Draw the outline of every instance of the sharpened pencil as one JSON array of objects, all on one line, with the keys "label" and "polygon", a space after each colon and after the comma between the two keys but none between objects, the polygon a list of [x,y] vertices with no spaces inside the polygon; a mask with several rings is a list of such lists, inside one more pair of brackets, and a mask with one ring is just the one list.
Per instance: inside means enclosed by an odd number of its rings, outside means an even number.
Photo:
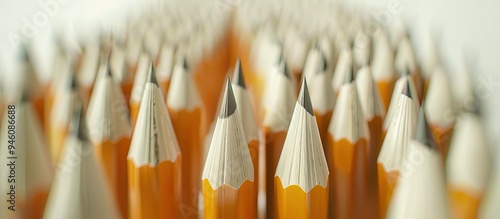
[{"label": "sharpened pencil", "polygon": [[164,41],[161,47],[159,56],[158,57],[158,63],[156,68],[157,70],[157,76],[158,82],[164,94],[167,94],[169,89],[170,82],[172,75],[173,72],[176,52],[176,47],[165,40]]},{"label": "sharpened pencil", "polygon": [[45,111],[44,102],[44,97],[45,97],[44,93],[45,89],[39,80],[36,71],[37,69],[31,56],[32,56],[29,49],[28,45],[22,45],[20,53],[20,71],[23,76],[23,89],[26,93],[23,95],[28,95],[29,100],[31,101],[36,114],[40,120],[43,128],[45,121],[44,114],[45,116],[44,109]]},{"label": "sharpened pencil", "polygon": [[401,39],[398,46],[395,58],[395,65],[397,72],[403,72],[408,70],[409,74],[410,74],[417,92],[419,103],[423,100],[423,88],[424,90],[423,80],[420,71],[416,62],[414,51],[410,41],[407,35]]},{"label": "sharpened pencil", "polygon": [[46,206],[44,214],[44,218],[64,219],[67,218],[84,219],[89,218],[105,218],[116,219],[121,218],[118,206],[113,197],[112,191],[100,166],[94,152],[94,147],[89,138],[89,133],[81,100],[77,99],[71,113],[72,115],[70,132],[65,142],[64,152],[59,163]]},{"label": "sharpened pencil", "polygon": [[267,218],[275,218],[277,212],[274,185],[274,175],[284,143],[287,133],[288,128],[293,113],[294,101],[294,93],[291,77],[285,61],[282,59],[279,72],[274,72],[273,79],[266,92],[267,98],[269,104],[265,109],[265,116],[263,124],[263,131],[265,146],[266,184],[266,194]]},{"label": "sharpened pencil", "polygon": [[59,159],[63,150],[64,142],[69,132],[69,127],[71,120],[72,110],[76,102],[81,101],[84,108],[86,101],[83,96],[80,89],[75,77],[74,72],[68,72],[69,76],[64,79],[67,81],[62,81],[55,96],[50,116],[48,133],[49,131],[49,144],[52,160],[56,163]]},{"label": "sharpened pencil", "polygon": [[235,99],[230,82],[228,78],[222,103],[212,139],[204,167],[202,177],[202,182],[204,205],[204,218],[209,219],[222,218],[220,219],[241,218],[255,219],[257,216],[257,195],[254,177],[254,172],[251,157],[240,116],[236,110],[238,106]]},{"label": "sharpened pencil", "polygon": [[130,219],[151,218],[180,218],[181,188],[181,169],[182,161],[180,148],[166,107],[164,102],[164,98],[155,77],[155,72],[151,62],[150,67],[146,81],[137,119],[128,155],[129,212]]},{"label": "sharpened pencil", "polygon": [[326,159],[321,142],[318,127],[315,120],[306,80],[303,80],[302,88],[297,101],[280,158],[275,175],[275,186],[277,199],[278,218],[322,218],[326,219],[328,215],[329,173]]},{"label": "sharpened pencil", "polygon": [[330,202],[330,218],[346,219],[351,218],[364,218],[368,216],[369,204],[368,184],[369,170],[368,166],[370,147],[370,138],[367,124],[365,120],[356,87],[354,75],[352,71],[352,67],[349,66],[345,75],[344,84],[340,86],[333,117],[329,127],[329,132],[328,143],[331,148],[333,162],[330,163],[330,169],[332,173],[330,177],[333,187],[330,191],[330,197],[332,197],[332,202]]},{"label": "sharpened pencil", "polygon": [[450,87],[448,79],[443,69],[437,68],[431,76],[428,89],[426,96],[426,104],[425,106],[428,113],[429,123],[438,145],[439,150],[444,162],[446,160],[449,149],[450,140],[453,132],[454,122],[453,108],[454,104],[452,99]]},{"label": "sharpened pencil", "polygon": [[404,161],[409,168],[402,170],[398,184],[395,189],[387,214],[387,219],[393,219],[406,218],[410,219],[433,218],[447,219],[451,218],[449,204],[444,168],[437,143],[433,136],[431,128],[427,122],[425,107],[421,107],[416,128],[415,138],[409,142],[407,157]]},{"label": "sharpened pencil", "polygon": [[181,61],[175,65],[171,79],[170,88],[167,98],[167,106],[180,148],[182,156],[182,193],[181,216],[184,218],[198,218],[198,196],[201,190],[201,180],[200,182],[203,156],[203,146],[201,138],[202,122],[201,124],[202,114],[202,105],[196,85],[185,61]]},{"label": "sharpened pencil", "polygon": [[397,183],[403,167],[403,162],[408,156],[408,144],[413,137],[418,115],[418,103],[413,99],[415,97],[410,90],[411,84],[410,85],[411,80],[408,79],[403,91],[398,98],[397,108],[386,135],[383,142],[377,162],[379,196],[379,210],[380,218],[385,218],[386,216],[388,206],[391,200],[394,188]]},{"label": "sharpened pencil", "polygon": [[111,71],[107,64],[106,71],[99,75],[95,84],[89,104],[87,114],[91,140],[95,146],[95,152],[106,175],[109,183],[112,187],[114,196],[119,206],[122,215],[127,218],[128,210],[127,161],[127,156],[129,149],[132,129],[129,120],[127,106],[119,84],[113,79]]},{"label": "sharpened pencil", "polygon": [[373,59],[371,63],[371,67],[374,81],[375,81],[385,110],[388,110],[395,84],[397,79],[397,75],[394,66],[394,55],[392,51],[388,37],[385,31],[381,29],[378,29],[374,36],[374,50]]}]

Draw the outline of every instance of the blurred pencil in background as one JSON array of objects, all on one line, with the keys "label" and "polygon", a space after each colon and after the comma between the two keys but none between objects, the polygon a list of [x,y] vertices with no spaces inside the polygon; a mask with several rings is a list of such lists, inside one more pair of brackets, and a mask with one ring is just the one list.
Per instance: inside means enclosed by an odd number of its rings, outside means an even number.
[{"label": "blurred pencil in background", "polygon": [[70,218],[76,218],[80,219],[89,218],[121,218],[120,212],[117,204],[113,196],[111,188],[106,179],[105,173],[100,166],[94,152],[94,146],[90,141],[88,128],[82,103],[80,99],[76,99],[70,114],[71,119],[70,132],[65,141],[65,145],[63,153],[57,168],[55,177],[51,187],[44,214],[44,218],[53,218],[57,219]]},{"label": "blurred pencil in background", "polygon": [[289,71],[284,60],[280,60],[279,68],[269,77],[273,77],[272,81],[266,92],[266,96],[267,104],[264,110],[265,114],[262,131],[264,136],[265,158],[266,170],[266,210],[267,218],[276,218],[276,203],[274,185],[274,175],[286,137],[291,118],[293,113],[294,95],[293,85]]},{"label": "blurred pencil in background", "polygon": [[369,131],[363,113],[355,82],[354,74],[350,65],[346,70],[344,82],[340,87],[334,112],[335,113],[329,127],[329,146],[332,153],[332,163],[330,163],[331,179],[334,188],[330,190],[330,197],[332,197],[332,201],[330,205],[330,218],[363,218],[372,214],[369,210],[369,189],[368,191],[369,167],[370,140]]},{"label": "blurred pencil in background", "polygon": [[171,78],[170,88],[167,97],[167,106],[183,158],[182,161],[182,193],[181,216],[184,218],[197,218],[198,214],[198,196],[201,190],[201,172],[203,156],[203,145],[201,140],[202,120],[202,105],[197,88],[194,83],[192,74],[189,71],[186,60],[180,60],[180,62],[176,63]]},{"label": "blurred pencil in background", "polygon": [[112,187],[114,196],[119,206],[122,217],[127,217],[128,202],[127,169],[127,155],[129,150],[131,134],[132,131],[129,120],[127,106],[120,87],[114,79],[108,64],[106,62],[104,71],[99,72],[94,87],[88,108],[88,124],[90,131],[89,136],[95,147],[95,152],[106,175],[109,183]]}]

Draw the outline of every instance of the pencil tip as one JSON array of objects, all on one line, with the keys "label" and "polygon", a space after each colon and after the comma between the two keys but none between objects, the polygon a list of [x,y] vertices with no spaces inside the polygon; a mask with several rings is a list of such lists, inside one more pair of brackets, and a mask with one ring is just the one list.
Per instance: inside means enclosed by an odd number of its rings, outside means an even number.
[{"label": "pencil tip", "polygon": [[241,60],[238,58],[236,63],[233,75],[233,80],[234,84],[235,84],[245,89],[246,89],[245,81],[243,71],[241,64]]},{"label": "pencil tip", "polygon": [[155,73],[154,67],[152,62],[151,61],[150,68],[148,75],[148,82],[152,83],[157,86],[158,86],[158,84]]},{"label": "pencil tip", "polygon": [[327,59],[324,53],[322,51],[321,53],[323,61],[323,64],[322,69],[325,74],[328,67],[328,64]]},{"label": "pencil tip", "polygon": [[88,127],[87,127],[85,114],[81,100],[75,100],[74,109],[73,107],[72,126],[73,128],[72,132],[79,140],[86,141],[90,141],[88,135]]},{"label": "pencil tip", "polygon": [[344,79],[344,83],[350,83],[354,81],[355,79],[354,73],[352,67],[352,65],[348,67],[347,72]]},{"label": "pencil tip", "polygon": [[70,78],[71,82],[70,80],[70,90],[77,90],[78,88],[78,84],[76,76],[74,73],[71,73]]},{"label": "pencil tip", "polygon": [[226,86],[219,116],[221,118],[226,118],[234,114],[236,110],[237,104],[236,106],[236,102],[232,88],[231,82],[228,76],[226,83]]},{"label": "pencil tip", "polygon": [[23,42],[20,46],[20,54],[21,60],[25,61],[29,61],[30,59],[29,51],[28,50],[28,46],[24,43]]},{"label": "pencil tip", "polygon": [[109,63],[109,61],[106,65],[106,77],[112,78],[112,74],[111,69]]},{"label": "pencil tip", "polygon": [[184,56],[183,61],[183,67],[186,73],[188,72],[189,65],[188,67],[188,65],[187,60]]},{"label": "pencil tip", "polygon": [[416,141],[433,149],[437,150],[437,146],[432,134],[431,130],[428,124],[425,111],[424,103],[422,103],[422,105],[420,109],[416,128],[415,139]]},{"label": "pencil tip", "polygon": [[307,83],[305,77],[302,82],[302,87],[300,93],[299,92],[298,102],[309,114],[314,115],[313,109],[309,93]]},{"label": "pencil tip", "polygon": [[410,81],[408,81],[412,79],[409,78],[407,81],[407,82],[402,93],[404,95],[410,98],[412,98],[411,92],[410,89]]},{"label": "pencil tip", "polygon": [[280,73],[281,73],[287,77],[289,79],[291,79],[290,73],[288,68],[287,63],[282,55],[280,58]]}]

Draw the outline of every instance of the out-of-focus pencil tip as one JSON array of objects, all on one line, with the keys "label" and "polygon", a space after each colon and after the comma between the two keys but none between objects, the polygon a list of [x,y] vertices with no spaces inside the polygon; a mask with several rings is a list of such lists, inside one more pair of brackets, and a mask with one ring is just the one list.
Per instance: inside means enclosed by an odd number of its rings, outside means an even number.
[{"label": "out-of-focus pencil tip", "polygon": [[227,118],[235,113],[237,107],[236,102],[229,77],[228,77],[226,82],[226,86],[222,103],[220,112],[219,117],[223,118]]},{"label": "out-of-focus pencil tip", "polygon": [[186,73],[188,72],[189,67],[187,61],[187,60],[184,56],[183,61],[183,67]]},{"label": "out-of-focus pencil tip", "polygon": [[234,84],[235,84],[245,89],[246,88],[245,81],[243,73],[243,71],[240,59],[238,58],[236,63],[233,75],[233,80]]},{"label": "out-of-focus pencil tip", "polygon": [[353,66],[349,66],[347,71],[348,71],[345,76],[344,81],[345,84],[354,82],[355,78],[354,73],[352,67]]},{"label": "out-of-focus pencil tip", "polygon": [[298,98],[298,102],[306,111],[312,115],[314,115],[313,109],[309,93],[307,83],[305,78],[304,78],[302,83],[302,87]]},{"label": "out-of-focus pencil tip", "polygon": [[430,147],[432,149],[438,150],[436,149],[438,149],[435,141],[428,123],[425,111],[424,102],[423,102],[419,112],[415,135],[415,140],[418,142]]}]

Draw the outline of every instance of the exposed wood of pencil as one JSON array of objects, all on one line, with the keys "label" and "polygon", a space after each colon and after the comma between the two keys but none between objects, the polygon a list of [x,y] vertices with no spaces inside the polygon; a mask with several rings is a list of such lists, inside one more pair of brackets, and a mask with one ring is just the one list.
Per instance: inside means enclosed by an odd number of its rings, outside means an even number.
[{"label": "exposed wood of pencil", "polygon": [[220,218],[224,219],[237,218],[244,218],[255,219],[257,216],[257,193],[254,178],[254,172],[251,158],[247,143],[239,115],[236,111],[237,106],[229,79],[228,78],[220,112],[204,168],[202,176],[202,182],[204,205],[204,218],[208,219],[212,219]]},{"label": "exposed wood of pencil", "polygon": [[491,163],[490,152],[484,133],[485,133],[480,120],[478,116],[472,113],[464,113],[460,115],[460,119],[457,124],[456,131],[453,136],[447,162],[447,175],[449,192],[451,201],[453,218],[461,219],[472,218],[476,218],[482,201],[486,191],[487,184],[490,174],[490,167]]},{"label": "exposed wood of pencil", "polygon": [[403,92],[398,99],[398,108],[390,125],[383,143],[377,162],[378,183],[379,195],[379,210],[380,218],[385,218],[388,206],[390,202],[394,188],[397,183],[404,160],[408,156],[407,147],[408,143],[413,136],[416,123],[418,107],[417,103],[411,98],[416,98],[411,94],[410,87],[410,81],[407,81]]},{"label": "exposed wood of pencil", "polygon": [[453,114],[453,104],[450,85],[447,77],[441,68],[436,68],[432,75],[429,89],[427,95],[425,108],[426,107],[431,128],[438,145],[439,150],[444,161],[445,161],[449,150],[449,146],[454,126],[455,119]]},{"label": "exposed wood of pencil", "polygon": [[93,130],[90,134],[91,139],[95,146],[96,156],[99,158],[108,180],[112,186],[115,198],[120,208],[121,214],[126,218],[128,214],[127,156],[130,144],[131,130],[126,103],[119,85],[114,81],[109,67],[105,67],[105,73],[98,75],[97,81],[94,87],[88,110],[89,128]]},{"label": "exposed wood of pencil", "polygon": [[419,103],[423,100],[423,92],[424,86],[422,76],[416,62],[415,54],[412,46],[408,36],[404,36],[399,43],[396,54],[395,65],[398,72],[408,71],[412,78],[415,88],[417,92]]},{"label": "exposed wood of pencil", "polygon": [[175,46],[170,44],[165,38],[163,44],[161,47],[160,53],[158,58],[157,71],[157,76],[158,82],[164,94],[167,94],[169,89],[172,73],[174,67],[174,63],[176,52],[176,48]]},{"label": "exposed wood of pencil", "polygon": [[151,62],[137,121],[134,130],[128,157],[129,208],[129,216],[132,219],[147,218],[180,218],[181,182],[181,155],[177,140],[165,105],[163,96],[156,80],[154,71]]},{"label": "exposed wood of pencil", "polygon": [[184,218],[198,218],[198,196],[201,189],[201,181],[200,183],[203,154],[203,145],[201,139],[201,122],[202,118],[201,111],[201,103],[198,92],[193,81],[192,76],[187,67],[183,62],[177,63],[174,69],[171,82],[170,90],[167,97],[167,105],[175,132],[178,140],[181,152],[183,156],[182,163],[182,191],[181,216]]},{"label": "exposed wood of pencil", "polygon": [[349,67],[344,84],[340,87],[337,102],[335,108],[335,114],[329,126],[329,147],[331,147],[333,161],[330,165],[330,169],[332,173],[330,177],[333,187],[330,191],[330,195],[333,199],[330,205],[330,218],[346,219],[349,218],[366,218],[369,214],[369,198],[368,183],[369,171],[368,167],[370,144],[368,133],[367,125],[365,121],[354,81],[354,76]]},{"label": "exposed wood of pencil", "polygon": [[133,87],[134,79],[134,75],[135,71],[131,71],[128,64],[126,55],[124,50],[124,46],[117,42],[113,42],[112,47],[112,51],[109,62],[114,78],[120,85],[123,93],[126,100],[130,99]]},{"label": "exposed wood of pencil", "polygon": [[321,145],[321,141],[308,91],[306,80],[303,80],[302,89],[299,95],[283,150],[277,168],[275,176],[275,185],[277,200],[278,218],[322,218],[326,219],[328,215],[328,181],[329,173],[325,155]]},{"label": "exposed wood of pencil", "polygon": [[288,69],[285,62],[282,60],[279,72],[273,74],[273,81],[271,82],[266,94],[270,105],[266,107],[266,114],[263,125],[264,145],[265,149],[266,181],[266,192],[267,218],[275,218],[277,212],[274,185],[274,175],[286,137],[289,124],[292,116],[295,99],[294,97],[293,86]]},{"label": "exposed wood of pencil", "polygon": [[[25,169],[25,171],[18,172],[15,191],[15,204],[6,201],[2,202],[0,213],[0,218],[31,218],[38,219],[43,217],[43,213],[48,195],[53,173],[48,152],[44,142],[43,135],[40,124],[29,100],[23,98],[20,103],[10,105],[6,110],[2,120],[1,128],[0,140],[6,144],[1,150],[2,157],[0,159],[2,163],[8,164],[15,160],[16,168]],[[5,166],[0,169],[0,176],[6,179],[0,188],[0,193],[11,196],[7,194],[12,193],[10,186],[13,184],[7,183],[12,177],[11,166]],[[8,133],[12,118],[15,122],[16,134],[17,137],[13,139]],[[13,155],[7,145],[13,144],[16,147]],[[9,210],[9,206],[15,206],[14,211]],[[16,157],[16,160],[7,159],[7,157]]]}]

